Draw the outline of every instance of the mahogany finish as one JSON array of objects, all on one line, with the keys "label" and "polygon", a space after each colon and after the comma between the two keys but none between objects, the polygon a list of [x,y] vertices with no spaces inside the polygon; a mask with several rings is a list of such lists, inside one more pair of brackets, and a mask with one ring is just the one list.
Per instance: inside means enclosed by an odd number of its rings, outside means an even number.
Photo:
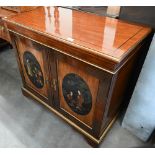
[{"label": "mahogany finish", "polygon": [[[40,7],[32,11],[23,13],[17,16],[4,20],[8,22],[7,23],[9,29],[13,30],[28,36],[28,37],[33,38],[38,41],[37,38],[40,37],[36,34],[41,34],[43,38],[40,38],[41,42],[48,45],[61,50],[67,53],[85,60],[90,61],[87,59],[91,54],[93,64],[96,58],[100,63],[96,66],[105,67],[113,72],[118,68],[118,64],[127,58],[132,52],[129,48],[136,46],[139,42],[142,39],[151,32],[150,28],[133,24],[131,24],[112,18],[99,16],[91,14],[63,8],[57,7]],[[83,49],[77,52],[73,50],[69,50],[67,45],[74,48]],[[110,66],[106,66],[107,60]],[[43,36],[46,36],[46,41],[44,40]],[[47,38],[50,43],[48,44]],[[79,55],[82,54],[82,57]]]},{"label": "mahogany finish", "polygon": [[[99,85],[99,80],[96,78],[86,73],[83,69],[79,69],[78,64],[74,67],[73,67],[67,63],[60,60],[60,62],[58,59],[58,65],[57,63],[58,69],[58,77],[59,85],[60,103],[60,108],[65,111],[66,111],[83,122],[91,128],[92,128],[93,118],[94,112],[96,101],[97,96],[97,92]],[[91,91],[92,97],[92,106],[91,110],[86,116],[84,115],[80,115],[76,113],[67,105],[62,93],[63,93],[62,86],[63,79],[67,73],[68,74],[70,73],[74,73],[81,76],[82,77],[84,81],[86,81],[88,86],[92,92]]]},{"label": "mahogany finish", "polygon": [[12,11],[4,9],[5,8],[0,7],[0,18],[7,17],[12,16],[10,15],[15,15],[16,13]]},{"label": "mahogany finish", "polygon": [[19,13],[32,10],[38,7],[34,6],[3,6],[1,7],[0,8],[0,38],[1,38],[9,42],[10,44],[11,42],[10,37],[6,27],[2,19],[3,18],[15,15],[18,13]]},{"label": "mahogany finish", "polygon": [[3,6],[2,8],[9,10],[10,10],[21,13],[22,12],[29,11],[34,9],[38,6]]},{"label": "mahogany finish", "polygon": [[7,10],[0,7],[0,38],[1,38],[9,42],[11,42],[9,34],[4,23],[2,19],[3,17],[7,17],[13,15],[14,15],[16,14],[12,11]]},{"label": "mahogany finish", "polygon": [[[94,142],[98,144],[101,142],[105,134],[113,123],[123,104],[124,97],[133,78],[137,79],[134,71],[139,72],[141,68],[143,61],[142,57],[146,55],[152,36],[150,28],[110,18],[58,7],[38,7],[37,9],[4,19],[10,32],[13,44],[16,49],[16,54],[19,67],[23,82],[23,86],[22,90],[24,95],[31,97],[43,104]],[[25,54],[27,57],[25,62],[24,58]],[[133,88],[129,90],[132,94]],[[30,52],[26,54],[28,50]]]},{"label": "mahogany finish", "polygon": [[[40,94],[41,94],[45,97],[49,96],[48,95],[47,88],[47,84],[45,81],[44,86],[44,87],[40,89],[36,87],[35,86],[31,81],[28,76],[25,69],[24,62],[23,58],[25,50],[26,51],[31,51],[31,52],[35,57],[38,62],[39,62],[41,69],[43,73],[43,77],[47,77],[45,70],[44,61],[44,57],[46,50],[47,52],[46,48],[42,49],[44,48],[39,48],[39,45],[37,49],[36,47],[36,44],[33,43],[29,40],[23,38],[17,37],[16,40],[16,45],[19,47],[17,47],[19,51],[22,51],[19,54],[21,64],[24,71],[25,82],[26,82],[28,86],[32,88],[32,89],[36,91]],[[43,80],[46,81],[46,80],[47,79]]]}]

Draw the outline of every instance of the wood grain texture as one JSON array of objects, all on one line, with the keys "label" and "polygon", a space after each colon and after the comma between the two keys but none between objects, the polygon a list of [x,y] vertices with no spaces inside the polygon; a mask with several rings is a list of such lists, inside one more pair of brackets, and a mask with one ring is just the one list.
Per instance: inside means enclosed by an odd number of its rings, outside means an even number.
[{"label": "wood grain texture", "polygon": [[9,42],[10,42],[10,38],[8,30],[7,30],[5,25],[3,21],[0,19],[0,38],[5,40]]},{"label": "wood grain texture", "polygon": [[36,6],[3,6],[2,8],[16,12],[21,13],[27,11],[33,10],[34,9],[38,7]]},{"label": "wood grain texture", "polygon": [[[67,64],[63,62],[58,60],[58,78],[59,84],[60,104],[60,108],[64,109],[67,112],[72,115],[76,118],[88,125],[88,126],[92,128],[94,112],[96,101],[96,99],[98,91],[99,84],[99,80],[92,76],[81,70],[80,71],[77,65],[77,68]],[[65,76],[66,75],[70,73],[73,73],[81,77],[87,84],[90,90],[92,97],[92,107],[90,112],[86,115],[80,115],[74,112],[68,105],[65,100],[63,95],[62,84],[63,80]]]},{"label": "wood grain texture", "polygon": [[0,38],[1,38],[9,42],[10,43],[11,43],[11,39],[10,38],[9,33],[5,24],[3,20],[3,18],[4,18],[15,15],[18,13],[16,12],[21,12],[28,11],[32,10],[36,8],[36,5],[35,7],[33,6],[17,6],[19,7],[13,6],[14,7],[9,6],[11,7],[0,7]]},{"label": "wood grain texture", "polygon": [[[97,60],[102,58],[104,61],[96,64],[102,67],[106,65],[105,65],[106,61],[111,61],[111,67],[107,66],[107,69],[116,70],[121,62],[127,58],[132,52],[131,48],[133,48],[139,44],[142,40],[151,30],[150,28],[121,21],[113,18],[103,17],[91,14],[63,8],[57,7],[40,7],[32,11],[23,13],[17,16],[12,17],[4,20],[8,23],[7,24],[9,29],[13,30],[41,42],[44,40],[44,43],[57,49],[78,57],[80,57],[81,53],[84,57],[84,52],[87,57],[91,56]],[[77,52],[71,51],[67,49],[67,45],[79,48],[83,50]],[[37,36],[38,33],[42,35],[42,39]],[[50,39],[45,41],[44,36]],[[22,32],[24,28],[26,31]],[[85,59],[88,61],[86,57]],[[93,63],[95,63],[93,59]],[[101,63],[105,62],[104,64]]]},{"label": "wood grain texture", "polygon": [[[100,130],[102,124],[103,116],[104,118],[105,107],[107,103],[107,100],[109,89],[111,82],[112,75],[110,74],[97,69],[85,63],[83,63],[71,57],[60,54],[55,51],[55,60],[64,64],[66,65],[61,65],[61,70],[59,67],[59,63],[57,63],[57,70],[55,74],[54,78],[57,79],[57,90],[54,96],[54,101],[58,101],[57,107],[56,107],[58,111],[64,115],[66,117],[70,119],[85,130],[97,138],[98,138],[99,135],[101,131]],[[88,85],[94,98],[96,98],[94,102],[93,105],[94,110],[84,117],[83,115],[83,117],[79,115],[79,116],[72,111],[67,104],[64,99],[62,91],[62,80],[65,74],[66,76],[67,74],[68,73],[76,73],[86,80],[86,84],[89,80]],[[95,85],[95,81],[97,82],[98,80],[98,87],[97,89]],[[65,105],[66,110],[62,110],[64,109],[60,107]],[[88,118],[91,122],[85,123]],[[60,71],[63,74],[59,74],[59,71],[60,70]],[[97,79],[93,81],[92,80],[92,79]],[[64,67],[66,68],[64,71]],[[54,69],[52,69],[53,73]],[[58,93],[57,95],[57,91],[59,91]],[[96,93],[96,97],[95,96]]]},{"label": "wood grain texture", "polygon": [[15,15],[15,13],[11,11],[6,10],[0,7],[0,38],[1,38],[11,43],[11,42],[10,38],[9,33],[3,20],[1,19],[4,17],[8,17],[12,15]]},{"label": "wood grain texture", "polygon": [[[18,37],[16,37],[16,43],[19,53],[20,60],[22,67],[23,72],[24,74],[26,85],[30,87],[39,93],[46,97],[48,97],[47,88],[46,78],[47,76],[45,70],[44,61],[43,57],[44,53],[46,50],[46,48],[42,48],[40,49],[39,45],[36,44],[31,41],[24,38]],[[42,71],[43,73],[44,80],[44,84],[43,88],[39,89],[33,84],[29,78],[27,73],[26,72],[24,65],[23,54],[24,56],[25,51],[29,51],[30,52],[34,55],[36,59],[39,63]]]},{"label": "wood grain texture", "polygon": [[[139,62],[141,56],[145,57],[151,38],[151,29],[143,26],[125,22],[118,20],[99,16],[58,7],[39,7],[32,11],[23,13],[19,15],[5,19],[6,24],[11,34],[12,41],[16,43],[17,57],[23,81],[24,91],[30,92],[28,96],[32,96],[34,98],[39,98],[40,101],[43,101],[64,117],[72,122],[76,125],[76,128],[80,127],[90,139],[94,139],[95,142],[99,143],[103,137],[103,134],[111,123],[114,117],[120,110],[128,85],[131,85],[130,77],[141,69],[135,62]],[[64,77],[69,74],[75,74],[82,78],[87,84],[92,95],[92,107],[88,114],[82,115],[78,114],[67,102],[64,96],[62,88]],[[41,90],[34,88],[31,82],[26,75],[23,65],[22,55],[25,50],[31,51],[38,61],[40,65],[47,82],[46,86]],[[79,94],[79,88],[74,85],[77,89],[66,90],[69,99],[72,96],[69,90],[78,95],[68,100],[75,100],[72,103],[76,105],[77,101],[83,104],[81,89]],[[45,96],[50,100],[46,100],[40,97]],[[73,85],[66,84],[65,86],[71,87]],[[142,63],[142,61],[139,63],[141,67]],[[82,86],[83,89],[88,87]],[[76,85],[80,85],[80,83],[76,83]],[[133,88],[129,90],[132,92]]]},{"label": "wood grain texture", "polygon": [[5,8],[0,7],[0,18],[7,17],[17,14],[14,12],[9,10],[3,9]]}]

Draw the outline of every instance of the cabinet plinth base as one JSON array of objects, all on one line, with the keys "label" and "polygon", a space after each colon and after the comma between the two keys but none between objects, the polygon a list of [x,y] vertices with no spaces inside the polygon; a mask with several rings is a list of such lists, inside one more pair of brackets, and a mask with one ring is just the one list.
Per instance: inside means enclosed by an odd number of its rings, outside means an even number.
[{"label": "cabinet plinth base", "polygon": [[23,87],[21,88],[22,90],[22,92],[24,96],[29,97],[34,100],[42,104],[48,108],[49,110],[53,112],[67,122],[73,127],[78,130],[78,131],[84,135],[84,137],[90,146],[91,145],[93,147],[99,147],[99,145],[102,141],[105,136],[112,126],[116,120],[118,115],[119,114],[117,114],[105,129],[103,133],[102,134],[99,139],[98,139],[94,137],[84,130],[78,126],[73,122],[64,116],[59,112],[40,99],[28,90]]},{"label": "cabinet plinth base", "polygon": [[84,137],[86,141],[91,147],[95,148],[99,148],[100,144],[99,142],[99,144],[93,141],[87,137]]}]

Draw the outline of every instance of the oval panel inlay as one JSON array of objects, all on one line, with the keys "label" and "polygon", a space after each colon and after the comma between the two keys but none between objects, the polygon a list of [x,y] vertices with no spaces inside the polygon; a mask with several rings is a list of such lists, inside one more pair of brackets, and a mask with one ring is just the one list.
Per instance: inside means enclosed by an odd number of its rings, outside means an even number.
[{"label": "oval panel inlay", "polygon": [[24,66],[29,79],[30,79],[31,82],[38,88],[42,88],[44,85],[44,80],[42,71],[40,65],[35,57],[31,52],[27,51],[25,51],[23,56]]},{"label": "oval panel inlay", "polygon": [[89,88],[87,84],[81,77],[76,74],[72,73],[70,73],[66,75],[63,80],[62,85],[63,96],[64,96],[66,102],[73,111],[78,114],[82,115],[86,115],[90,112],[92,105],[92,96]]}]

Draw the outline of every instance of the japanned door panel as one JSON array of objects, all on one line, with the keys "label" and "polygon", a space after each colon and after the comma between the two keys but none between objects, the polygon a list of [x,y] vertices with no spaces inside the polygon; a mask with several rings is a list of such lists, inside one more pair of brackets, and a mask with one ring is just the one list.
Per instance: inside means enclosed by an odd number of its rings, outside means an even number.
[{"label": "japanned door panel", "polygon": [[47,83],[48,79],[48,76],[45,70],[45,61],[44,61],[46,56],[47,48],[26,38],[18,36],[15,36],[15,41],[17,48],[21,65],[24,76],[24,81],[25,85],[29,87],[40,95],[44,97],[48,98],[48,87]]},{"label": "japanned door panel", "polygon": [[59,61],[58,64],[59,91],[60,97],[60,108],[62,109],[77,119],[81,121],[90,127],[92,127],[93,116],[95,107],[95,102],[98,88],[99,80],[92,76],[82,71],[77,68],[73,67],[65,62]]}]

